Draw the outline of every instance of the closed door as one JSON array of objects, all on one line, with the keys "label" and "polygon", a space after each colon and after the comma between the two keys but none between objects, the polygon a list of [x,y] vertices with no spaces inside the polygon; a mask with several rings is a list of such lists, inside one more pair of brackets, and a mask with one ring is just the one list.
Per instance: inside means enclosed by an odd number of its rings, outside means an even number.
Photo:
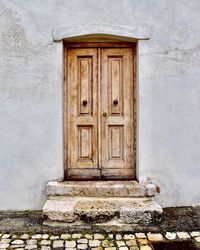
[{"label": "closed door", "polygon": [[65,143],[66,157],[65,176],[69,179],[122,179],[135,177],[135,156],[134,143],[135,139],[134,110],[134,70],[133,66],[134,52],[133,48],[103,48],[67,48],[65,53],[66,59],[66,71],[65,110],[66,114],[65,125]]}]

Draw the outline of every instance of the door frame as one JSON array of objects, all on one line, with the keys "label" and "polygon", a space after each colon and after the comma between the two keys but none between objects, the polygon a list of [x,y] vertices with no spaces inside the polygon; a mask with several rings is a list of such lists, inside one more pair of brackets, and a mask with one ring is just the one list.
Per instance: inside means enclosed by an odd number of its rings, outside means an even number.
[{"label": "door frame", "polygon": [[[68,128],[67,130],[68,120],[67,122],[68,116],[67,112],[68,108],[67,90],[68,84],[67,74],[68,52],[68,48],[132,48],[133,52],[133,77],[134,99],[134,107],[133,112],[134,122],[133,127],[134,125],[134,138],[133,142],[134,156],[134,172],[133,177],[129,178],[128,176],[127,179],[136,179],[136,175],[137,167],[136,169],[137,157],[137,140],[136,142],[137,136],[137,86],[136,82],[137,62],[137,43],[135,42],[120,42],[113,40],[108,41],[104,42],[95,41],[74,42],[64,42],[64,59],[63,57],[64,63],[64,89],[63,87],[64,93],[63,95],[64,99],[63,105],[64,111],[63,109],[64,137],[64,179],[67,180],[68,178],[68,146],[67,148],[68,140],[68,132],[67,134]],[[101,178],[102,181],[105,178]],[[77,178],[77,180],[79,179],[81,178]],[[97,179],[99,178],[95,178],[93,179]],[[83,180],[82,177],[81,180]]]}]

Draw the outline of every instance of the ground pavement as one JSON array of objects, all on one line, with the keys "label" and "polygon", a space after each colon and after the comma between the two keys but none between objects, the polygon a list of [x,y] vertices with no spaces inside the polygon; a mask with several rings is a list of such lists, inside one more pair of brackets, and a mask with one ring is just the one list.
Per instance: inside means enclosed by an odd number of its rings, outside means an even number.
[{"label": "ground pavement", "polygon": [[163,234],[159,233],[132,233],[121,234],[119,233],[115,234],[111,233],[107,234],[94,233],[96,234],[88,233],[65,233],[58,235],[54,235],[46,233],[42,234],[30,234],[25,233],[21,234],[4,233],[0,233],[0,250],[14,249],[17,250],[30,249],[28,250],[36,249],[47,250],[54,249],[59,250],[63,249],[68,250],[80,249],[85,250],[89,249],[94,250],[129,250],[151,250],[151,242],[180,240],[192,240],[195,242],[200,243],[200,231],[186,232],[167,232]]}]

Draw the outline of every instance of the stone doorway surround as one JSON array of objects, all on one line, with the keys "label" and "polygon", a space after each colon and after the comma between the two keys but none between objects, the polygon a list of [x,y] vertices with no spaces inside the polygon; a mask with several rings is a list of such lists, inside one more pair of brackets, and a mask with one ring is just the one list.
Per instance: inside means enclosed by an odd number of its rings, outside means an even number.
[{"label": "stone doorway surround", "polygon": [[[43,208],[43,214],[45,219],[44,224],[50,226],[78,227],[83,227],[89,223],[96,226],[99,229],[110,231],[122,228],[127,232],[138,226],[149,225],[161,222],[163,210],[160,205],[155,202],[154,198],[156,191],[156,187],[150,183],[140,183],[136,180],[122,181],[115,180],[116,181],[50,181],[47,185],[47,193],[48,199]],[[145,40],[149,37],[140,30],[133,30],[127,27],[123,27],[104,24],[91,24],[85,25],[61,28],[53,31],[53,37],[54,41],[63,44],[63,41],[71,42],[98,41],[137,42],[137,46],[139,40]],[[137,166],[136,173],[138,168],[138,161]]]}]

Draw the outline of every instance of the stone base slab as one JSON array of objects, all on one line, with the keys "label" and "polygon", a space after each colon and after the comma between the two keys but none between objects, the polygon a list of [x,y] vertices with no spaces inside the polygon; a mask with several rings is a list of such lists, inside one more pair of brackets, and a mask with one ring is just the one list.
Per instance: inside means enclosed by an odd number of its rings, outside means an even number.
[{"label": "stone base slab", "polygon": [[62,197],[57,198],[48,199],[43,209],[43,214],[46,219],[53,221],[58,221],[68,223],[78,223],[82,224],[89,223],[110,223],[119,226],[125,224],[144,225],[148,225],[154,223],[160,223],[162,216],[162,209],[156,202],[149,198],[125,198],[119,197],[115,198],[93,197]]}]

